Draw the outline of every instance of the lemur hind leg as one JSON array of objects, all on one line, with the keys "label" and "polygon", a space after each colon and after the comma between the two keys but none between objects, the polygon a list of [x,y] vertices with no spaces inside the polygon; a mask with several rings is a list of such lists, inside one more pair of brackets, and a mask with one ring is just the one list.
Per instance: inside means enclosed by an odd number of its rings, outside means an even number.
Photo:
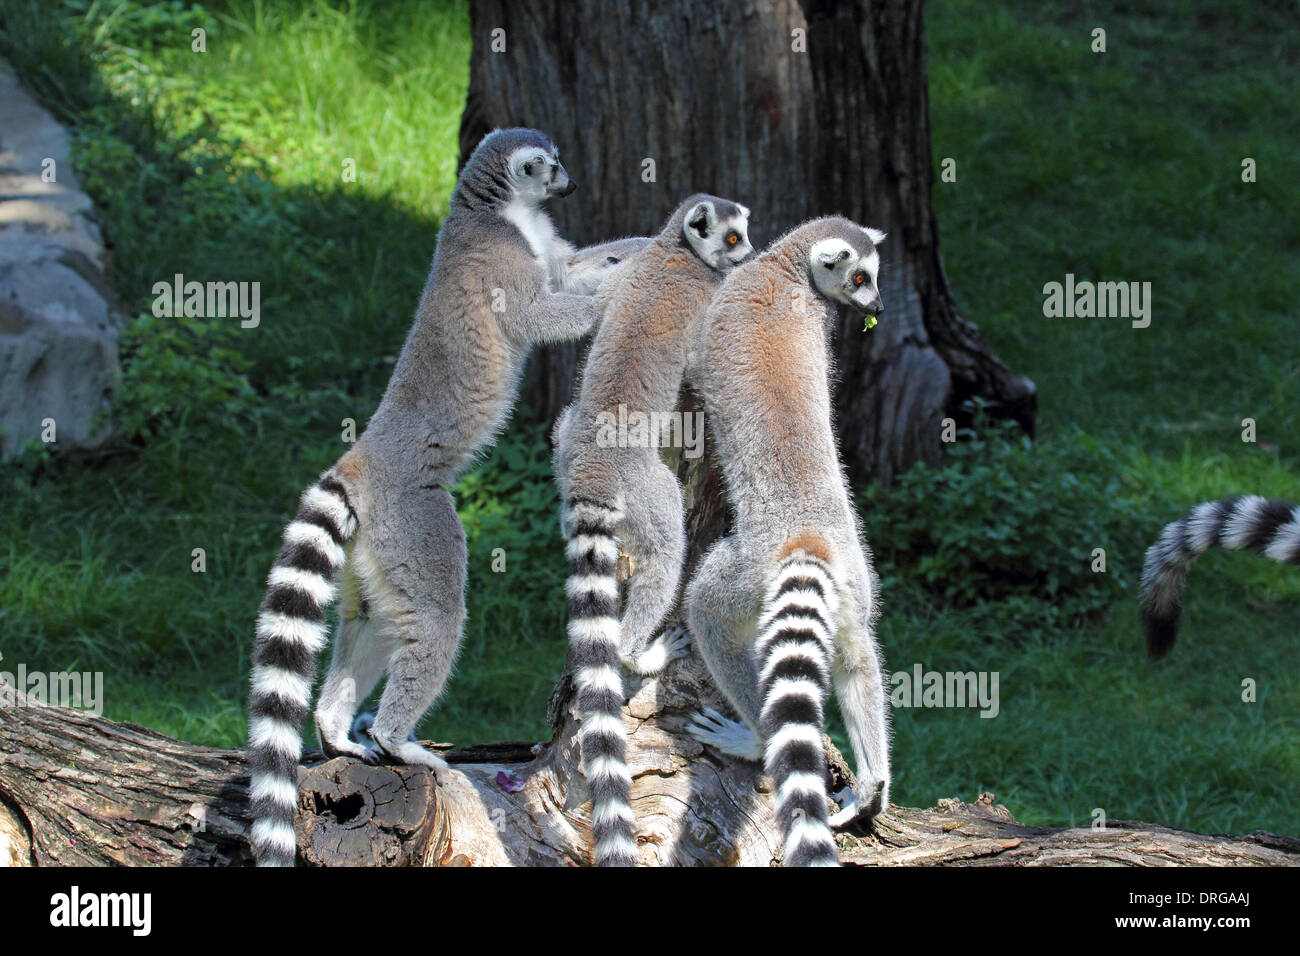
[{"label": "lemur hind leg", "polygon": [[560,412],[552,428],[553,470],[560,501],[559,519],[561,536],[567,542],[571,536],[567,508],[567,503],[570,495],[569,464],[575,406],[571,405]]},{"label": "lemur hind leg", "polygon": [[404,488],[399,494],[398,505],[376,529],[372,539],[376,559],[384,567],[388,590],[379,601],[393,625],[397,643],[388,661],[389,674],[370,734],[380,749],[399,762],[430,767],[439,774],[446,770],[446,762],[408,739],[416,723],[440,694],[452,670],[462,635],[466,615],[464,598],[467,558],[466,538],[449,493],[440,486]]},{"label": "lemur hind leg", "polygon": [[870,572],[862,571],[849,586],[850,606],[835,640],[832,674],[835,693],[854,754],[859,790],[830,821],[832,826],[841,826],[860,818],[872,818],[889,806],[890,784],[888,702],[878,648],[873,632],[875,589]]},{"label": "lemur hind leg", "polygon": [[762,758],[762,744],[759,729],[760,702],[758,676],[752,652],[756,623],[765,587],[761,568],[741,558],[734,536],[719,540],[702,560],[689,585],[686,596],[687,620],[691,636],[714,680],[744,723],[733,722],[708,708],[695,714],[687,730],[697,739],[725,753],[754,761]]},{"label": "lemur hind leg", "polygon": [[639,461],[625,478],[625,515],[620,528],[620,544],[635,560],[635,569],[629,581],[621,622],[620,656],[624,666],[634,673],[645,676],[657,673],[673,660],[685,656],[690,639],[679,630],[656,634],[676,602],[686,547],[681,490],[673,472],[655,456],[643,467]]},{"label": "lemur hind leg", "polygon": [[332,661],[321,689],[315,713],[315,719],[324,752],[331,757],[345,755],[373,762],[379,758],[378,749],[357,744],[348,735],[356,712],[380,678],[393,647],[392,631],[365,606],[365,587],[358,578],[357,563],[369,565],[366,543],[360,535],[344,577],[341,619],[333,644]]}]

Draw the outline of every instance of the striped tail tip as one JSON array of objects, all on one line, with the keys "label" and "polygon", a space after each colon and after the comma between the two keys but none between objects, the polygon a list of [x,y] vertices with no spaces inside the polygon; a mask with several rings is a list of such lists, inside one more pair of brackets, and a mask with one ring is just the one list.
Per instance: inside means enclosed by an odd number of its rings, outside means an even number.
[{"label": "striped tail tip", "polygon": [[1183,550],[1184,523],[1180,521],[1167,526],[1160,538],[1147,552],[1140,589],[1139,605],[1145,633],[1148,656],[1153,661],[1165,656],[1172,648],[1176,639],[1181,608],[1181,595],[1192,557]]},{"label": "striped tail tip", "polygon": [[595,862],[602,866],[632,866],[637,858],[634,830],[635,819],[630,804],[631,777],[626,764],[627,736],[622,722],[623,692],[619,655],[621,631],[618,615],[618,589],[616,575],[618,552],[616,530],[622,515],[619,505],[572,497],[565,503],[570,536],[566,549],[572,570],[566,584],[570,665],[574,674],[581,724],[580,739],[586,777],[592,798],[592,822],[595,839]]},{"label": "striped tail tip", "polygon": [[796,554],[782,563],[771,586],[759,620],[759,636],[756,645],[761,699],[760,728],[764,737],[764,768],[777,784],[777,816],[785,834],[784,861],[787,866],[838,865],[838,851],[828,822],[826,777],[827,759],[823,742],[824,706],[830,690],[833,609],[838,599],[829,566],[822,560]]},{"label": "striped tail tip", "polygon": [[1169,617],[1144,616],[1143,621],[1149,660],[1156,661],[1166,656],[1172,648],[1176,640],[1178,627],[1179,614],[1176,609]]},{"label": "striped tail tip", "polygon": [[342,484],[328,475],[304,493],[299,512],[284,531],[283,544],[268,576],[268,589],[258,614],[253,652],[249,707],[250,812],[254,822],[251,839],[258,865],[293,865],[296,851],[293,823],[297,802],[297,768],[302,752],[301,730],[309,710],[316,655],[327,644],[326,610],[336,597],[333,577],[346,561],[345,543],[356,532],[357,522]]},{"label": "striped tail tip", "polygon": [[[258,867],[293,866],[296,858],[296,839],[293,823],[297,800],[295,785],[291,801],[287,804],[270,796],[251,796],[253,823],[251,841]],[[284,781],[277,777],[259,775],[253,779],[252,793],[256,794],[260,787],[283,788]]]}]

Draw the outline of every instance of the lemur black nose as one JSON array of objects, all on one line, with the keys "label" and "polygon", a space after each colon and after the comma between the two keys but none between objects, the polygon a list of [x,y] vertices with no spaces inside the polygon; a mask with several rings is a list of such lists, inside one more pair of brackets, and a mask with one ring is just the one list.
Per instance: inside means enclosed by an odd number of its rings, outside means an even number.
[{"label": "lemur black nose", "polygon": [[557,195],[561,197],[566,197],[576,190],[576,183],[570,178],[564,186],[557,191]]}]

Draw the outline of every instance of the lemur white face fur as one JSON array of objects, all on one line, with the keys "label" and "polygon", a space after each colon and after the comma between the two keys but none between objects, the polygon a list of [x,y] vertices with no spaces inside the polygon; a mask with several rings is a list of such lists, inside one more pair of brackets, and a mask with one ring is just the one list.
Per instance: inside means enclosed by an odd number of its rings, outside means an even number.
[{"label": "lemur white face fur", "polygon": [[871,315],[879,314],[884,308],[877,283],[880,260],[875,246],[884,240],[886,233],[867,227],[865,232],[872,248],[864,255],[859,255],[850,243],[838,238],[828,238],[815,243],[810,250],[810,267],[815,285],[819,291],[833,301],[847,305]]},{"label": "lemur white face fur", "polygon": [[746,259],[754,251],[747,234],[747,229],[750,210],[743,205],[735,204],[735,212],[721,218],[712,202],[702,201],[688,211],[683,223],[683,235],[700,259],[714,269],[721,271]]},{"label": "lemur white face fur", "polygon": [[540,147],[529,146],[517,149],[509,155],[507,163],[511,185],[520,199],[535,205],[554,196],[564,197],[573,192],[576,186],[560,162],[557,149],[553,147],[549,152]]}]

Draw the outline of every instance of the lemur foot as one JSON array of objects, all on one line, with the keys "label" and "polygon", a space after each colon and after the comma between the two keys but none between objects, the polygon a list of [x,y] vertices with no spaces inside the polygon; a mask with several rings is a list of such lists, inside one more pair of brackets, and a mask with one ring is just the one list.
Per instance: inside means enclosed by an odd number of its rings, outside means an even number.
[{"label": "lemur foot", "polygon": [[[365,747],[374,748],[370,734],[370,730],[376,719],[378,707],[374,705],[361,712],[353,721],[348,736],[351,741]],[[406,739],[412,743],[418,740],[413,729]]]},{"label": "lemur foot", "polygon": [[624,664],[634,673],[643,676],[649,676],[659,673],[670,663],[688,655],[691,639],[687,630],[679,625],[666,630],[650,643],[642,653],[632,660],[624,660]]},{"label": "lemur foot", "polygon": [[344,756],[362,760],[370,764],[378,763],[382,755],[365,732],[375,719],[373,709],[357,716],[348,732],[344,730],[346,716],[336,712],[318,711],[315,716],[322,751],[329,758]]},{"label": "lemur foot", "polygon": [[853,822],[857,817],[859,810],[859,801],[848,786],[834,795],[833,799],[839,807],[838,811],[830,817],[828,823],[833,828],[841,828]]},{"label": "lemur foot", "polygon": [[450,768],[446,761],[427,750],[417,743],[403,742],[395,746],[376,740],[379,747],[390,759],[401,764],[426,767],[432,771],[436,783],[440,785],[445,783],[450,772]]},{"label": "lemur foot", "polygon": [[692,714],[692,722],[686,726],[687,732],[697,740],[725,754],[752,762],[763,760],[763,744],[759,736],[746,724],[726,717],[711,707],[706,707]]},{"label": "lemur foot", "polygon": [[327,757],[332,758],[344,756],[360,759],[368,764],[376,764],[382,759],[382,752],[373,744],[367,746],[345,738],[341,739],[329,740],[322,737],[321,742],[322,750]]},{"label": "lemur foot", "polygon": [[835,800],[841,809],[831,816],[828,822],[832,828],[841,828],[854,823],[868,823],[881,813],[887,805],[887,785],[882,781],[860,787],[867,796],[864,800],[846,786],[835,795]]}]

